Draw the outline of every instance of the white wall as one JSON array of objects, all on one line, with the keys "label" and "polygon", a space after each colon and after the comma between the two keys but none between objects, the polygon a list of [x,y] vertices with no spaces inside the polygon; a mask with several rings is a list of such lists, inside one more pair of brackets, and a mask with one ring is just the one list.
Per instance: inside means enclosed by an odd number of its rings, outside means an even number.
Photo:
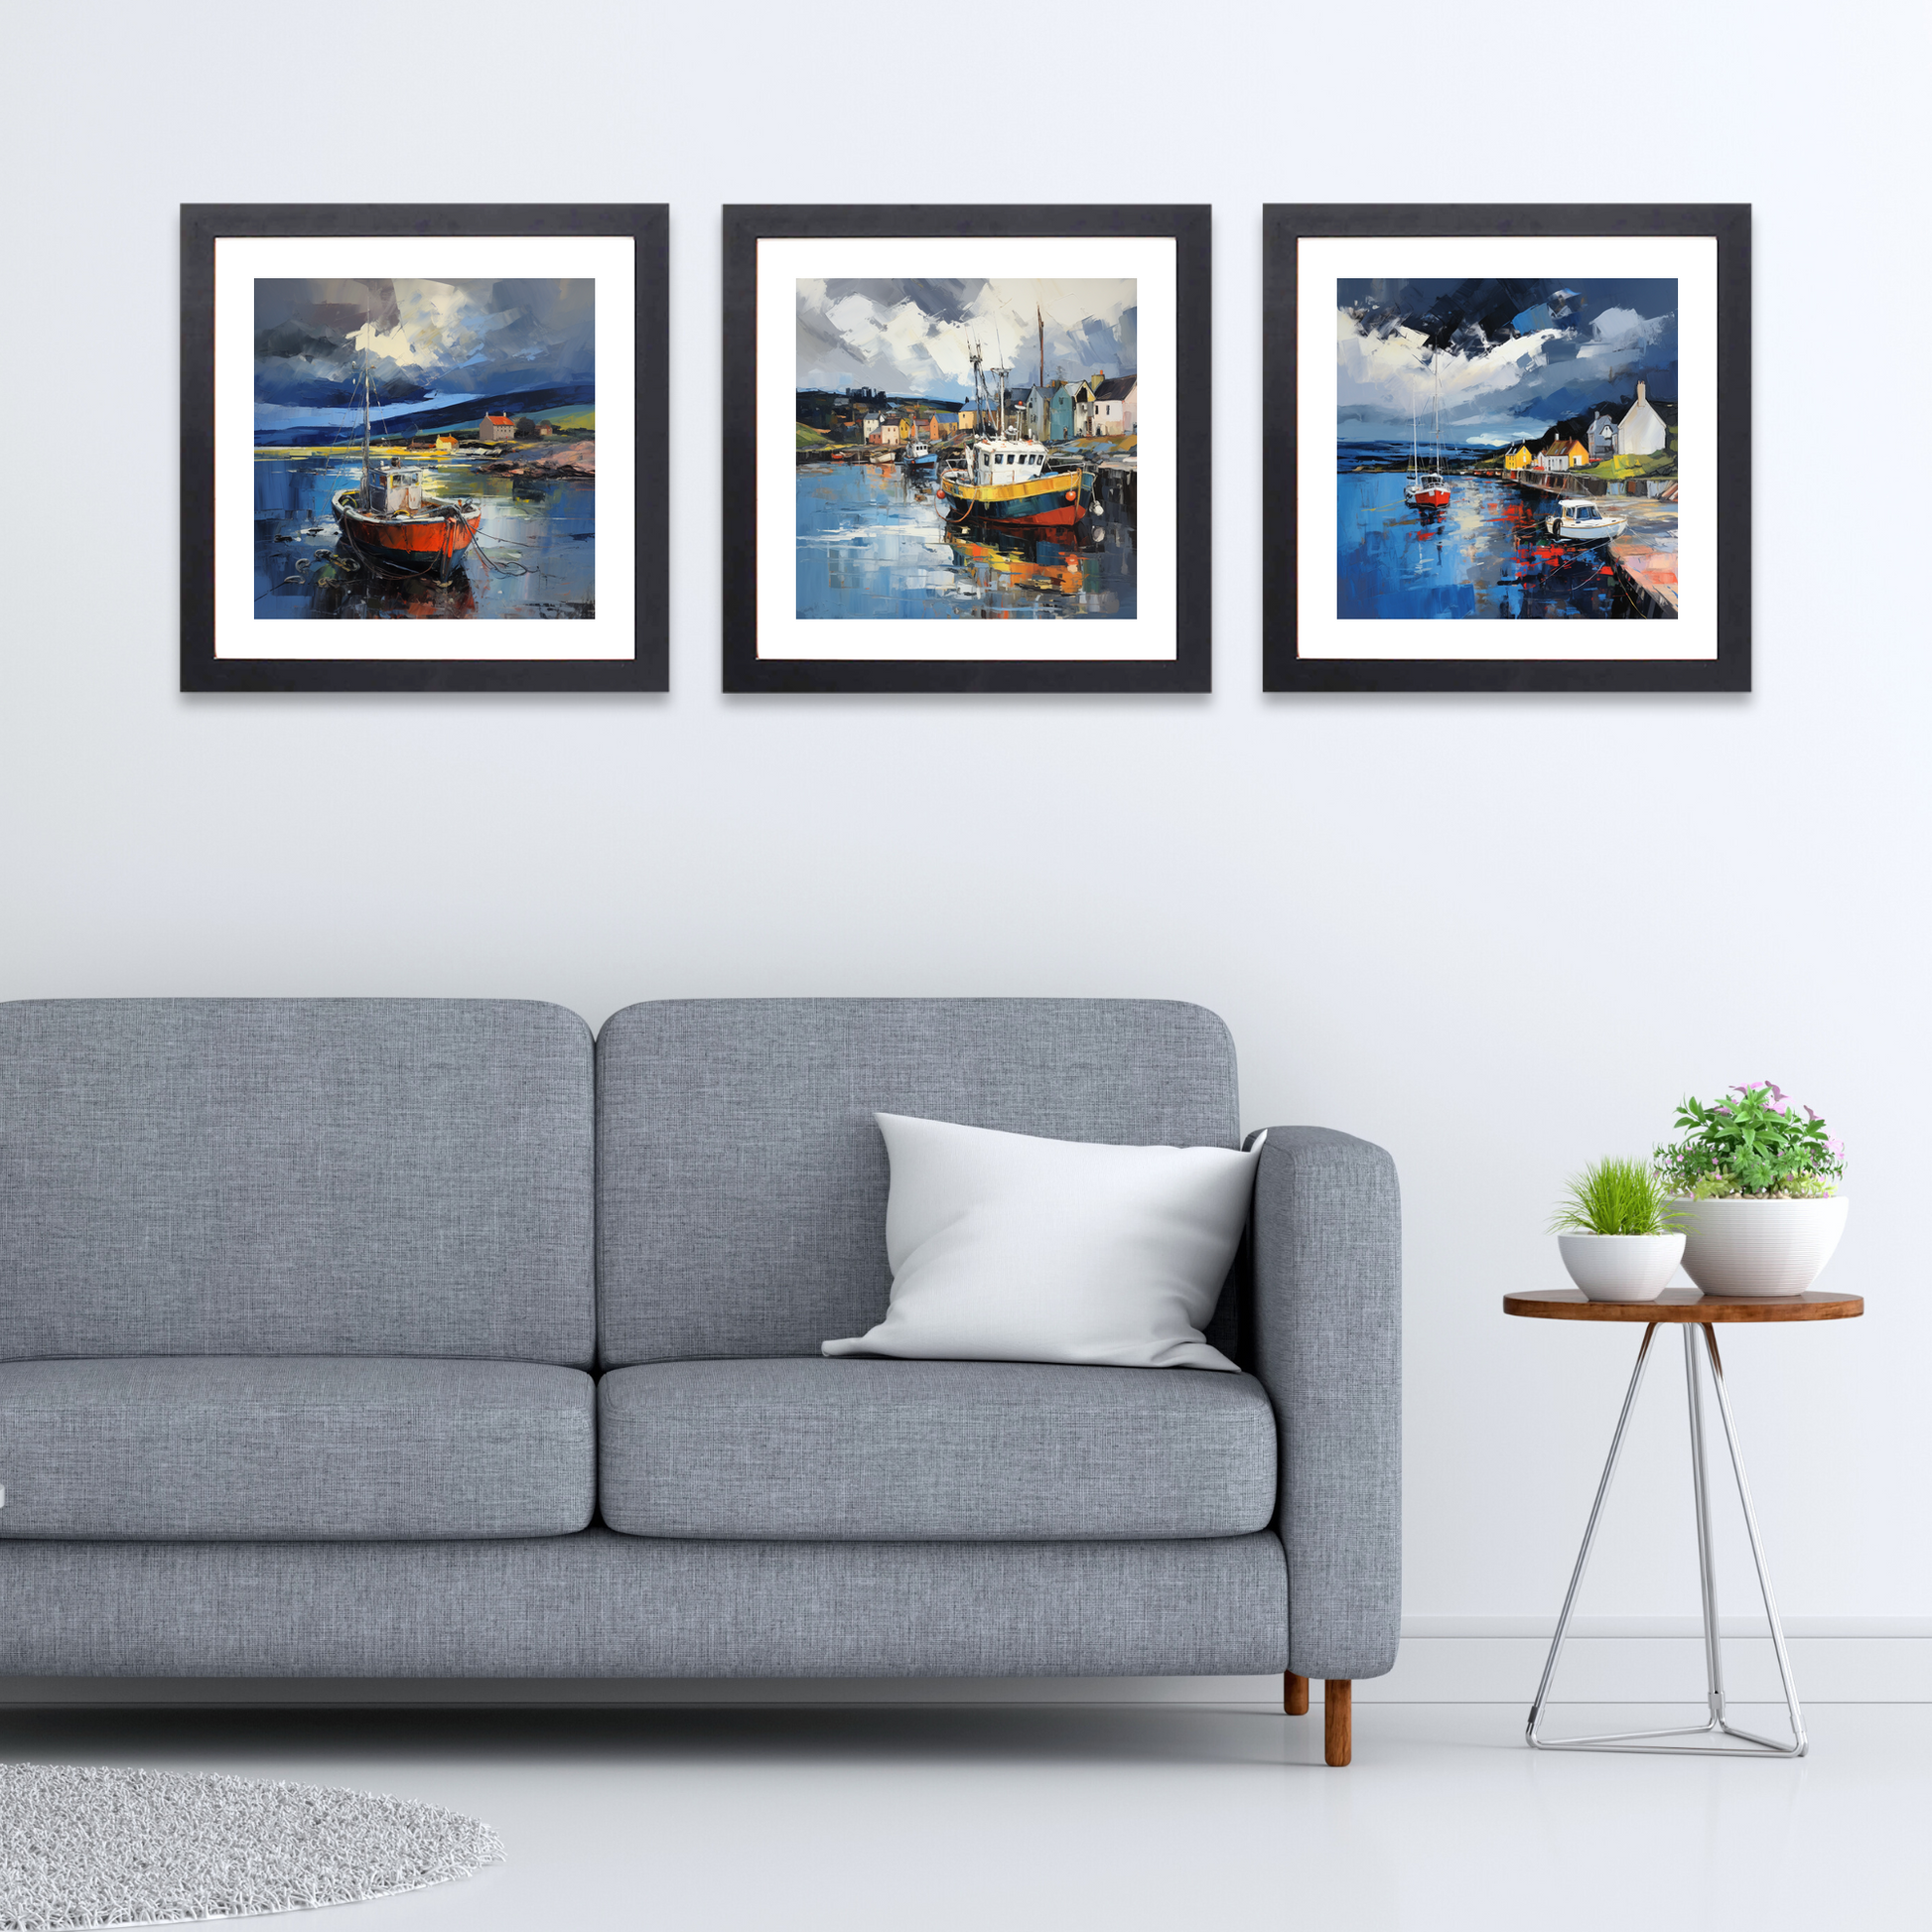
[{"label": "white wall", "polygon": [[[598,1020],[632,999],[687,994],[1025,993],[1180,995],[1218,1008],[1241,1043],[1248,1122],[1328,1122],[1388,1145],[1404,1175],[1408,1262],[1408,1602],[1421,1630],[1497,1629],[1553,1613],[1631,1350],[1631,1333],[1504,1320],[1502,1291],[1561,1279],[1543,1220],[1565,1173],[1594,1154],[1647,1148],[1683,1092],[1768,1074],[1825,1111],[1852,1151],[1850,1233],[1827,1281],[1871,1298],[1861,1323],[1740,1333],[1726,1344],[1786,1610],[1821,1630],[1932,1628],[1932,1554],[1923,1535],[1932,1322],[1918,1237],[1927,1166],[1923,515],[1909,491],[1848,473],[1836,440],[1759,445],[1755,694],[1732,698],[1265,697],[1260,693],[1260,205],[1263,200],[1686,199],[1755,203],[1758,425],[1791,421],[1794,394],[1865,449],[1924,400],[1923,161],[1895,88],[1912,66],[1885,10],[1839,9],[1829,38],[1806,15],[1684,5],[1614,30],[1593,13],[1486,17],[1120,6],[1099,20],[1119,107],[991,106],[1063,198],[1215,204],[1215,694],[1202,700],[725,699],[719,688],[719,205],[727,201],[974,199],[982,187],[962,139],[975,22],[940,6],[871,16],[473,5],[384,34],[327,9],[43,10],[16,21],[5,360],[9,507],[0,736],[0,995],[397,993],[547,996]],[[673,688],[668,698],[194,697],[176,692],[177,204],[362,199],[669,201],[672,209]],[[1641,1621],[1694,1609],[1680,1384],[1660,1360],[1588,1606]],[[1529,107],[1637,58],[1657,78],[1656,109],[1559,157],[1504,148]],[[867,113],[825,56],[890,62],[908,109]]]}]

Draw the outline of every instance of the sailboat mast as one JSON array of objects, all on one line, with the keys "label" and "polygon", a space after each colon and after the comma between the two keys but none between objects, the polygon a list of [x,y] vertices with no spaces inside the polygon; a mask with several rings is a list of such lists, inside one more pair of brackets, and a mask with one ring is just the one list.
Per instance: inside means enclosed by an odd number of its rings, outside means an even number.
[{"label": "sailboat mast", "polygon": [[362,365],[364,409],[362,468],[362,508],[367,511],[371,506],[370,462],[371,464],[367,324],[365,320]]}]

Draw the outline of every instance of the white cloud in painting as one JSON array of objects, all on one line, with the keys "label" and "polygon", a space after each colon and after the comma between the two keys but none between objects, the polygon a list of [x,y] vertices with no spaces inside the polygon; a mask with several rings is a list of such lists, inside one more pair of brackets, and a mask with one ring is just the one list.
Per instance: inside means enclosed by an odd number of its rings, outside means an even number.
[{"label": "white cloud in painting", "polygon": [[1004,363],[1012,370],[1011,386],[1021,393],[1040,374],[1042,330],[1045,376],[1119,375],[1136,369],[1137,282],[1133,279],[949,280],[828,279],[800,278],[796,284],[797,387],[861,387],[936,396],[969,396],[974,386],[970,355],[976,343],[988,368]]},{"label": "white cloud in painting", "polygon": [[1594,319],[1590,340],[1578,348],[1579,359],[1600,358],[1646,347],[1661,339],[1672,319],[1668,316],[1645,318],[1630,309],[1610,308]]},{"label": "white cloud in painting", "polygon": [[396,313],[393,327],[368,323],[350,333],[349,344],[357,352],[366,347],[372,358],[386,358],[399,368],[449,369],[483,359],[488,336],[520,320],[521,310],[488,311],[465,286],[445,282],[397,278],[392,283]]},{"label": "white cloud in painting", "polygon": [[1337,310],[1338,405],[1368,406],[1393,418],[1433,411],[1439,378],[1444,415],[1466,414],[1470,405],[1519,387],[1528,372],[1548,366],[1548,345],[1565,338],[1568,332],[1553,328],[1483,347],[1476,353],[1444,350],[1432,356],[1424,333],[1399,325],[1380,335],[1364,333],[1353,315]]}]

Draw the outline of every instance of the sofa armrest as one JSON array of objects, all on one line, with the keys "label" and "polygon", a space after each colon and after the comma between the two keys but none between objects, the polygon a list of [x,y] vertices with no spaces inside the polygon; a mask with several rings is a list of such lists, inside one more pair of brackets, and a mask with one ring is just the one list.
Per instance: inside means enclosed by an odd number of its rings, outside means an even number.
[{"label": "sofa armrest", "polygon": [[1401,1438],[1400,1375],[1401,1221],[1398,1181],[1391,1157],[1377,1146],[1341,1133],[1312,1127],[1269,1128],[1257,1171],[1252,1239],[1252,1361],[1276,1409],[1279,1449],[1277,1527],[1288,1559],[1289,1671],[1308,1678],[1354,1679],[1376,1677],[1392,1669],[1399,1641]]}]

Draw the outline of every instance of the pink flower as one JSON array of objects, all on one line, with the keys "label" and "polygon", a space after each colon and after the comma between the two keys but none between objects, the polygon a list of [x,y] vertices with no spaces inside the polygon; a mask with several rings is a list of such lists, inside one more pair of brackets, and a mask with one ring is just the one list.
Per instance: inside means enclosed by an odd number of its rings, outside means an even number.
[{"label": "pink flower", "polygon": [[1828,1151],[1835,1157],[1842,1156],[1844,1150],[1842,1141],[1834,1138],[1828,1140],[1826,1144]]}]

